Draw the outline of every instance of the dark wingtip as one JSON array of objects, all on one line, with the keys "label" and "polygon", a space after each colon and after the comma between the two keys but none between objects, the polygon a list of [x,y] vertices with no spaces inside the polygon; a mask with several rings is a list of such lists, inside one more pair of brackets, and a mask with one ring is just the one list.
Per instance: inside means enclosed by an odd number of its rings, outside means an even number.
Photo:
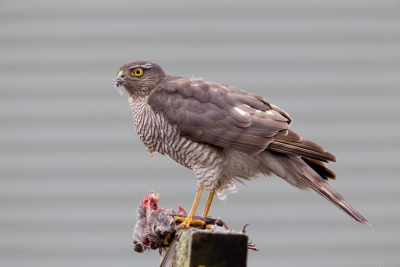
[{"label": "dark wingtip", "polygon": [[328,156],[330,161],[333,162],[337,162],[337,158],[334,154],[327,152],[326,151],[327,156]]}]

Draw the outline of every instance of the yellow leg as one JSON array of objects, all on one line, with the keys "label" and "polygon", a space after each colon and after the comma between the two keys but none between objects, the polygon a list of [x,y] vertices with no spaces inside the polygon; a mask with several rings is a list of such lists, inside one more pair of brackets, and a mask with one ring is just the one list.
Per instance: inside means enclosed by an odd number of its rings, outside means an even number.
[{"label": "yellow leg", "polygon": [[203,211],[202,216],[205,217],[207,216],[211,206],[215,193],[215,192],[213,189],[209,194],[206,202],[205,207]]},{"label": "yellow leg", "polygon": [[[200,201],[204,188],[203,186],[199,186],[196,193],[195,198],[189,213],[187,217],[184,219],[180,225],[180,226],[188,229],[194,220],[193,218],[194,216]],[[178,216],[175,216],[174,219],[183,219]],[[205,222],[199,221],[200,222],[204,225],[204,223]],[[196,222],[197,224],[197,220],[195,220]]]}]

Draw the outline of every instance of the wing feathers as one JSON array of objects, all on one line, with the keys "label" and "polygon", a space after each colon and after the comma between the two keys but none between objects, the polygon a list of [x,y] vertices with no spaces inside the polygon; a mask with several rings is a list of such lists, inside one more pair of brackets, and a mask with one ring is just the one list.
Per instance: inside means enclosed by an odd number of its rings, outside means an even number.
[{"label": "wing feathers", "polygon": [[333,161],[335,162],[337,160],[335,156],[327,151],[322,147],[312,142],[302,138],[297,134],[290,130],[289,130],[279,132],[275,137],[275,139],[268,147],[268,149],[277,152],[298,155],[304,157],[326,162]]},{"label": "wing feathers", "polygon": [[181,133],[200,142],[206,142],[217,146],[234,149],[247,154],[257,154],[264,150],[274,139],[272,137],[282,130],[286,129],[291,121],[287,114],[272,109],[270,105],[261,97],[253,94],[247,93],[229,85],[205,82],[199,79],[187,79],[179,77],[169,77],[167,82],[152,92],[148,99],[148,103],[152,108],[154,112],[163,112],[171,124],[176,124]]},{"label": "wing feathers", "polygon": [[250,135],[247,133],[237,133],[227,132],[223,130],[219,129],[212,130],[205,132],[198,132],[194,127],[188,126],[183,126],[182,128],[183,132],[187,133],[191,133],[191,138],[195,140],[200,142],[213,143],[218,143],[222,147],[228,147],[234,150],[240,151],[247,154],[257,154],[264,150],[266,145],[273,140],[273,137],[267,138],[264,137],[262,138],[256,135]]},{"label": "wing feathers", "polygon": [[326,162],[336,160],[335,156],[327,152],[321,147],[307,140],[303,139],[297,134],[287,129],[293,121],[287,113],[275,106],[270,104],[263,98],[228,85],[206,82],[200,79],[188,79],[176,76],[168,76],[167,82],[152,92],[148,99],[148,103],[155,112],[163,112],[171,124],[176,124],[181,133],[200,142],[205,142],[221,147],[233,149],[248,154],[257,154],[266,149],[278,152],[291,154]]},{"label": "wing feathers", "polygon": [[302,141],[302,137],[294,132],[289,130],[290,129],[286,129],[279,132],[278,133],[275,137],[275,138],[288,140],[289,141],[300,142]]},{"label": "wing feathers", "polygon": [[297,155],[322,161],[327,162],[332,161],[336,161],[336,157],[329,153],[324,150],[322,151],[312,146],[308,146],[302,142],[283,142],[280,140],[275,139],[268,147],[268,150],[274,151],[287,154]]},{"label": "wing feathers", "polygon": [[329,180],[330,179],[334,180],[336,179],[336,175],[334,172],[327,168],[325,163],[320,161],[302,157],[301,159],[315,171],[325,180]]}]

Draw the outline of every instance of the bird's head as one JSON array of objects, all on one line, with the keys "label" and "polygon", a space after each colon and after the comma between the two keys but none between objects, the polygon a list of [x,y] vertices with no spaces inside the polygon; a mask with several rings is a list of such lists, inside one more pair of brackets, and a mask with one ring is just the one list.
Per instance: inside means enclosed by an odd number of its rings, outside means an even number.
[{"label": "bird's head", "polygon": [[123,86],[129,95],[136,98],[146,97],[148,95],[164,80],[166,76],[164,72],[160,66],[152,62],[143,60],[138,60],[125,63],[120,67],[115,81],[115,87],[119,88],[119,87]]}]

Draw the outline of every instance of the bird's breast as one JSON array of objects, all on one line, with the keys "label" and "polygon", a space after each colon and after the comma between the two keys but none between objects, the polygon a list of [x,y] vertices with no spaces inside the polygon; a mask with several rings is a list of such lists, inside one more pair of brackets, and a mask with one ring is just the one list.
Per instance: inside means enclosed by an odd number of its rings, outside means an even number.
[{"label": "bird's breast", "polygon": [[203,166],[209,166],[217,163],[217,161],[221,161],[221,150],[214,146],[194,141],[180,134],[180,133],[176,125],[170,124],[162,112],[155,113],[147,103],[147,100],[138,102],[130,100],[136,131],[139,137],[146,147],[150,155],[156,152],[169,155],[174,160],[184,166],[193,170],[196,168]]}]

